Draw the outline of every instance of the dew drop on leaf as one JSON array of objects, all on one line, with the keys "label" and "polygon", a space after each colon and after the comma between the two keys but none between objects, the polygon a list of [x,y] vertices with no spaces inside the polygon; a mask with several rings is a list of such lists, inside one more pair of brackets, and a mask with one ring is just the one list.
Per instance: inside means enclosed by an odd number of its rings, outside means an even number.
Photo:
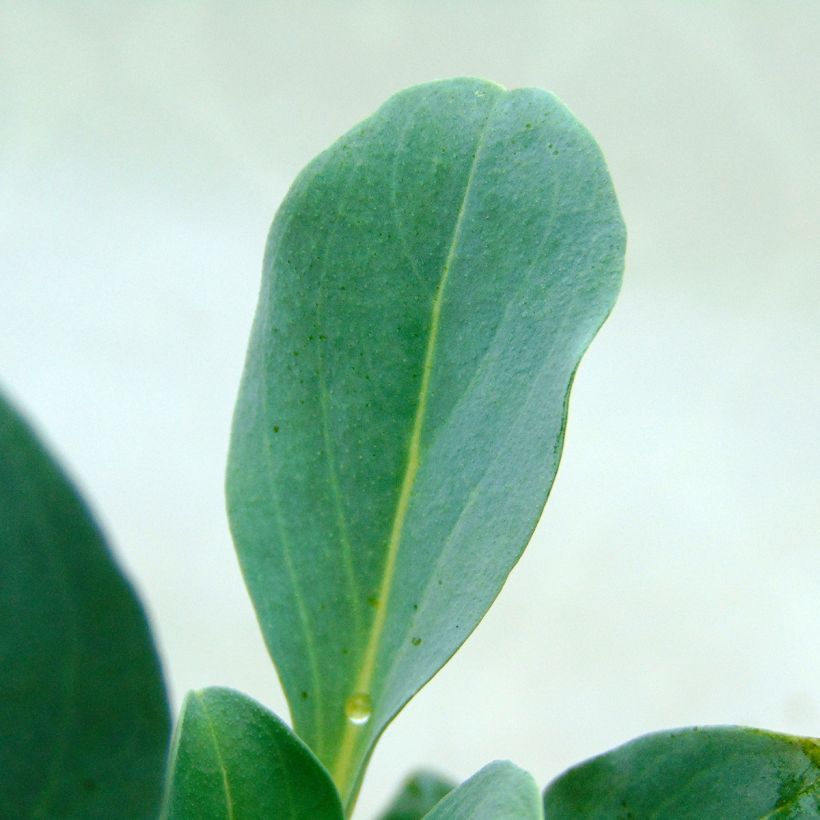
[{"label": "dew drop on leaf", "polygon": [[349,697],[345,703],[345,714],[348,720],[354,724],[359,725],[363,725],[370,719],[372,712],[372,702],[370,696],[365,693],[355,693]]}]

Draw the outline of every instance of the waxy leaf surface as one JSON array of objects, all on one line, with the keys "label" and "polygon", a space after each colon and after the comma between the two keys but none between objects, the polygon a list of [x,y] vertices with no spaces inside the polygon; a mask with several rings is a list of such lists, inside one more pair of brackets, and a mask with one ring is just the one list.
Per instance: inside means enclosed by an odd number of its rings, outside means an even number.
[{"label": "waxy leaf surface", "polygon": [[807,820],[820,817],[820,741],[739,727],[714,727],[663,732],[640,738],[571,769],[548,786],[543,796],[546,820],[574,820],[581,817],[591,820],[614,820],[622,818],[674,818],[678,820],[775,820]]},{"label": "waxy leaf surface", "polygon": [[161,671],[146,620],[135,595],[116,567],[101,535],[74,489],[16,412],[0,396],[0,817],[68,818],[105,820],[155,818],[159,805],[170,724]]},{"label": "waxy leaf surface", "polygon": [[187,696],[175,734],[162,815],[162,820],[338,820],[344,817],[338,794],[326,771],[306,746],[274,715],[253,700],[235,691],[219,688],[210,688]]},{"label": "waxy leaf surface", "polygon": [[594,141],[557,99],[538,89],[506,90],[485,81],[462,79],[416,87],[397,95],[310,164],[293,185],[272,226],[265,257],[262,288],[234,419],[227,483],[229,514],[240,561],[268,646],[287,694],[296,729],[327,766],[347,800],[354,792],[375,740],[404,703],[443,665],[485,614],[533,532],[555,475],[562,446],[569,388],[580,357],[611,308],[620,284],[625,233],[605,164]]},{"label": "waxy leaf surface", "polygon": [[456,786],[452,782],[434,773],[421,771],[416,773],[405,781],[387,811],[380,816],[379,820],[420,820]]},{"label": "waxy leaf surface", "polygon": [[498,761],[488,765],[449,794],[425,816],[426,820],[543,820],[540,790],[531,775],[507,761]]}]

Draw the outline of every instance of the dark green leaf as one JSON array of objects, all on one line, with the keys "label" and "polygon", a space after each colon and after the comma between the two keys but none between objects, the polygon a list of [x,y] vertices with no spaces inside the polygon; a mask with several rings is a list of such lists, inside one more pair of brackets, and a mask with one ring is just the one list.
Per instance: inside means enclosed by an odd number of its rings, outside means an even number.
[{"label": "dark green leaf", "polygon": [[420,86],[399,94],[310,164],[294,184],[272,226],[265,259],[262,289],[234,421],[228,476],[229,514],[243,572],[287,695],[297,730],[327,766],[348,802],[376,739],[404,703],[444,664],[482,618],[531,536],[554,478],[562,446],[569,389],[579,359],[615,301],[623,263],[624,230],[604,161],[592,138],[557,99],[538,89],[506,91],[485,81],[461,79]]},{"label": "dark green leaf", "polygon": [[212,688],[188,694],[175,735],[162,820],[337,820],[343,820],[343,812],[334,786],[325,770],[311,752],[277,717],[248,697],[229,689]]},{"label": "dark green leaf", "polygon": [[115,565],[96,526],[74,490],[30,430],[0,396],[0,817],[115,819],[155,818],[158,807],[170,724],[161,671],[144,615],[131,589]]},{"label": "dark green leaf", "polygon": [[681,820],[761,820],[766,817],[781,820],[804,820],[820,817],[820,741],[771,733],[755,729],[736,727],[717,727],[663,732],[640,738],[571,769],[548,786],[543,796],[546,820],[574,820],[581,817],[591,820],[662,818]]},{"label": "dark green leaf", "polygon": [[399,792],[392,802],[390,808],[381,816],[379,820],[419,820],[456,786],[451,781],[434,773],[422,771],[415,774],[409,778],[403,783]]},{"label": "dark green leaf", "polygon": [[507,761],[498,761],[488,765],[448,795],[424,817],[428,820],[541,820],[543,816],[539,789],[531,775]]}]

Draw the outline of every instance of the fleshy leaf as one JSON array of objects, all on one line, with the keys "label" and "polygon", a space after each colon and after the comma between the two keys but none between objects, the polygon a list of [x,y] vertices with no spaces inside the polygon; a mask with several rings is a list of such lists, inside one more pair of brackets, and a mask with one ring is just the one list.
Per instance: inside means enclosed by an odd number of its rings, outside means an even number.
[{"label": "fleshy leaf", "polygon": [[0,817],[51,817],[104,820],[154,818],[159,805],[170,723],[161,670],[145,617],[132,589],[118,569],[90,515],[72,486],[21,418],[0,395]]},{"label": "fleshy leaf", "polygon": [[678,820],[761,820],[768,817],[783,820],[806,820],[820,817],[820,741],[740,727],[710,727],[661,732],[642,737],[573,768],[552,782],[543,793],[546,820],[568,820],[583,817],[592,820],[669,817]]},{"label": "fleshy leaf", "polygon": [[252,699],[230,689],[210,688],[187,696],[175,734],[162,816],[163,820],[261,820],[266,817],[281,820],[343,820],[344,815],[334,785],[321,764],[304,744],[278,718]]},{"label": "fleshy leaf", "polygon": [[420,771],[408,778],[402,785],[399,792],[393,800],[388,810],[380,816],[379,820],[420,820],[455,787],[454,783],[439,775],[431,772]]},{"label": "fleshy leaf", "polygon": [[445,663],[485,614],[532,534],[555,476],[563,440],[569,388],[581,356],[611,308],[620,284],[625,232],[604,161],[593,139],[554,96],[536,89],[505,90],[483,80],[459,79],[415,87],[397,95],[310,164],[297,179],[275,218],[268,241],[260,297],[235,415],[227,480],[229,515],[242,569],[289,702],[296,730],[324,762],[349,804],[375,741],[400,708]]},{"label": "fleshy leaf", "polygon": [[537,785],[531,775],[507,761],[497,761],[485,767],[450,793],[425,816],[426,820],[542,820],[541,796]]}]

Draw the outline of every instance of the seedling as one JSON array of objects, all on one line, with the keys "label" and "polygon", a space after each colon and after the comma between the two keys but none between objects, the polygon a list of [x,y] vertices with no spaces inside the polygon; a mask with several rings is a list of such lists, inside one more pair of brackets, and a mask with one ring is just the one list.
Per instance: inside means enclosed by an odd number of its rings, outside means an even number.
[{"label": "seedling", "polygon": [[[415,87],[399,94],[314,160],[298,177],[274,220],[265,255],[262,288],[234,419],[227,477],[228,512],[237,553],[263,634],[289,703],[293,728],[238,691],[212,688],[187,695],[169,750],[169,715],[160,670],[142,611],[77,495],[19,417],[5,402],[0,409],[0,581],[2,709],[0,716],[0,816],[105,818],[342,820],[352,814],[368,761],[381,734],[406,702],[446,663],[483,617],[529,540],[554,480],[562,448],[570,386],[580,358],[612,307],[620,284],[626,235],[606,166],[594,140],[555,96],[533,89],[507,91],[486,81],[459,79]],[[532,777],[509,762],[492,763],[457,788],[430,774],[411,778],[382,818],[489,819],[820,817],[820,742],[750,729],[725,727],[673,731],[645,737],[572,769],[541,791]]]}]

